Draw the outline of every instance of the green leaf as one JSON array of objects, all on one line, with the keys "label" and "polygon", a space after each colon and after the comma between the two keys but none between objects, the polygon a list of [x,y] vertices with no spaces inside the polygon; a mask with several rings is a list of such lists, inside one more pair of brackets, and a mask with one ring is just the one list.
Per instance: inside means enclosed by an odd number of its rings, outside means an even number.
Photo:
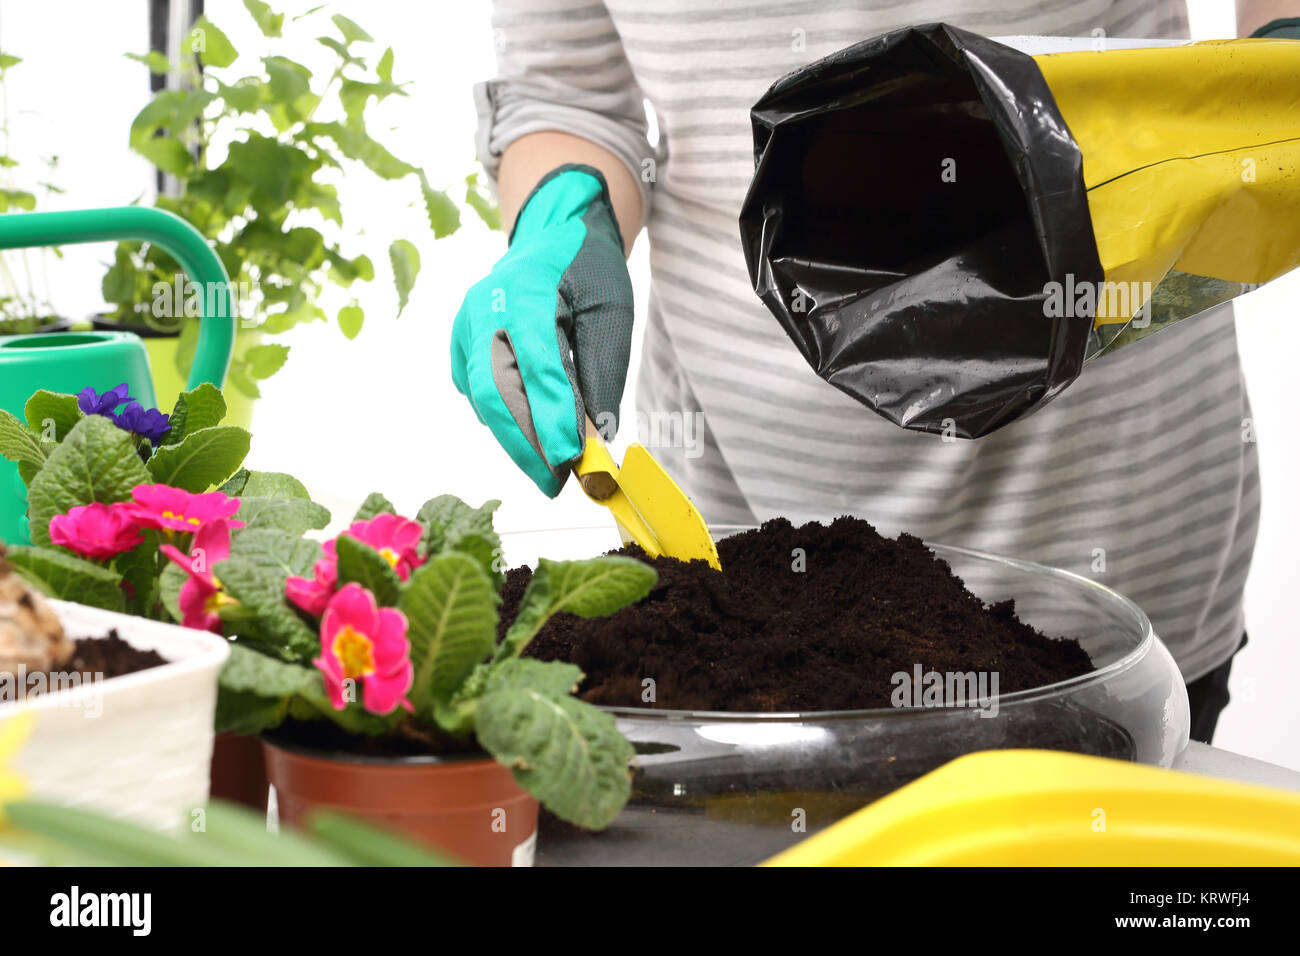
[{"label": "green leaf", "polygon": [[421,190],[428,220],[436,238],[440,239],[457,231],[460,225],[460,209],[444,190],[433,189],[421,173]]},{"label": "green leaf", "polygon": [[195,388],[180,394],[173,408],[169,421],[171,427],[162,444],[176,444],[193,432],[220,424],[226,416],[227,406],[220,389],[210,383],[202,383]]},{"label": "green leaf", "polygon": [[148,470],[154,481],[183,489],[192,493],[202,493],[230,477],[238,468],[249,450],[252,435],[244,429],[236,426],[213,426],[190,432],[179,444],[161,446],[148,462]]},{"label": "green leaf", "polygon": [[[30,427],[45,436],[46,440],[62,441],[68,433],[84,416],[77,404],[78,400],[75,395],[57,393],[42,389],[34,393],[28,400],[25,406],[24,413]],[[45,435],[47,426],[53,424],[53,434]]]},{"label": "green leaf", "polygon": [[520,654],[553,613],[563,611],[587,618],[605,616],[644,598],[657,581],[657,574],[652,567],[636,559],[620,556],[605,556],[577,561],[557,562],[541,558],[523,597],[517,616],[497,650],[498,658]]},{"label": "green leaf", "polygon": [[393,268],[395,285],[399,299],[398,317],[408,303],[409,296],[415,284],[420,268],[420,259],[418,251],[414,245],[405,239],[397,239],[389,246],[389,257]]},{"label": "green leaf", "polygon": [[169,560],[158,577],[158,597],[164,607],[176,622],[180,622],[184,616],[179,606],[179,594],[189,576],[182,568]]},{"label": "green leaf", "polygon": [[626,803],[630,793],[628,763],[635,751],[619,732],[612,716],[570,696],[548,694],[532,687],[509,686],[488,693],[479,701],[475,715],[475,734],[479,743],[501,763],[510,768],[516,781],[562,819],[595,830],[609,825]]},{"label": "green leaf", "polygon": [[216,564],[214,572],[226,590],[242,604],[239,631],[241,639],[256,641],[287,660],[309,660],[319,652],[320,643],[316,634],[285,601],[284,594],[284,575],[242,554]]},{"label": "green leaf", "polygon": [[48,529],[50,518],[66,512],[72,507],[96,501],[106,503],[128,500],[135,485],[153,483],[152,477],[141,461],[130,437],[106,418],[97,415],[85,417],[72,428],[63,442],[52,450],[44,466],[32,481],[29,490],[30,534],[35,545],[50,545]]},{"label": "green leaf", "polygon": [[249,365],[249,373],[254,379],[263,380],[273,375],[282,368],[289,354],[289,346],[275,344],[265,344],[252,347],[246,350],[245,357]]},{"label": "green leaf", "polygon": [[504,582],[504,559],[499,537],[493,532],[484,533],[478,532],[470,532],[458,536],[453,546],[448,546],[447,549],[468,555],[474,559],[492,580],[498,590]]},{"label": "green leaf", "polygon": [[244,5],[257,24],[264,36],[273,38],[280,37],[284,18],[284,14],[273,13],[270,6],[261,0],[244,0]]},{"label": "green leaf", "polygon": [[353,21],[340,14],[334,14],[331,18],[343,37],[345,42],[349,44],[353,42],[370,42],[374,39],[363,29]]},{"label": "green leaf", "polygon": [[382,55],[376,67],[376,73],[383,81],[392,83],[392,75],[394,56],[392,47],[388,47]]},{"label": "green leaf", "polygon": [[500,208],[493,200],[490,194],[478,186],[477,173],[469,175],[466,179],[466,202],[478,215],[481,220],[492,230],[500,230],[502,226]]},{"label": "green leaf", "polygon": [[559,661],[544,661],[528,658],[512,658],[490,666],[488,670],[483,693],[491,693],[498,690],[531,688],[549,696],[566,696],[575,693],[584,676],[580,668],[570,663]]},{"label": "green leaf", "polygon": [[186,147],[179,141],[167,136],[160,136],[141,141],[133,145],[133,149],[161,170],[181,178],[186,178],[190,171],[193,159]]},{"label": "green leaf", "polygon": [[155,605],[159,597],[158,547],[159,533],[151,528],[143,531],[144,542],[133,549],[117,556],[112,563],[128,588],[123,588],[126,612],[137,616],[154,617]]},{"label": "green leaf", "polygon": [[316,667],[279,660],[246,646],[238,639],[230,644],[230,654],[219,675],[219,685],[223,692],[227,690],[253,694],[261,698],[282,699],[310,690],[321,685],[321,676]]},{"label": "green leaf", "polygon": [[478,534],[488,537],[494,536],[493,523],[493,514],[502,502],[493,498],[476,509],[453,495],[440,495],[425,502],[418,511],[416,520],[426,528],[423,543],[426,555],[436,553],[446,548],[453,548],[462,536],[469,534]]},{"label": "green leaf", "polygon": [[378,492],[374,492],[367,496],[353,518],[353,522],[368,521],[380,514],[397,514],[394,506],[385,496]]},{"label": "green leaf", "polygon": [[166,74],[172,71],[173,67],[164,54],[155,50],[151,50],[145,54],[126,53],[126,58],[146,65],[152,74]]},{"label": "green leaf", "polygon": [[338,313],[337,318],[340,329],[346,338],[353,341],[361,331],[364,321],[364,313],[362,308],[354,299],[350,304],[341,308]]},{"label": "green leaf", "polygon": [[188,38],[188,50],[193,53],[197,53],[202,64],[206,67],[224,68],[230,66],[237,59],[238,54],[226,35],[205,16],[201,16],[196,20]]},{"label": "green leaf", "polygon": [[491,581],[474,560],[462,554],[447,553],[433,556],[413,573],[401,595],[398,606],[407,616],[412,662],[416,670],[410,697],[418,713],[428,713],[434,701],[449,700],[474,667],[490,654],[495,643],[500,598]]},{"label": "green leaf", "polygon": [[289,576],[311,577],[316,562],[322,558],[323,553],[319,543],[292,532],[273,528],[246,528],[235,533],[232,540],[232,557],[239,558],[279,576],[281,582]]},{"label": "green leaf", "polygon": [[46,454],[39,437],[35,434],[19,419],[7,411],[0,409],[0,456],[17,463],[27,463],[38,469],[45,464]]},{"label": "green leaf", "polygon": [[242,468],[218,489],[228,496],[237,497],[244,495],[259,497],[270,497],[310,499],[310,494],[302,483],[288,474],[276,472],[252,471]]},{"label": "green leaf", "polygon": [[380,606],[396,606],[402,587],[401,580],[386,559],[368,545],[345,533],[336,538],[335,543],[338,559],[338,578],[340,587],[348,582],[355,582],[370,591]]},{"label": "green leaf", "polygon": [[240,497],[241,505],[236,517],[245,523],[247,529],[278,529],[299,535],[311,530],[323,529],[328,525],[331,517],[328,509],[308,499],[280,497],[264,497],[244,495]]},{"label": "green leaf", "polygon": [[120,587],[122,578],[114,571],[59,549],[40,547],[10,546],[6,553],[8,560],[22,577],[43,593],[55,598],[72,601],[107,610],[120,611],[124,609],[124,597]]}]

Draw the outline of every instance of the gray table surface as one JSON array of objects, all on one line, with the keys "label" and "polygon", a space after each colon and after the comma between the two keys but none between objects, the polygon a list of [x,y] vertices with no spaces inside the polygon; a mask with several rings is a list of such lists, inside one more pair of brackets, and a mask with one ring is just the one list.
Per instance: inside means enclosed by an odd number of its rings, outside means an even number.
[{"label": "gray table surface", "polygon": [[[599,835],[570,829],[542,833],[535,862],[540,866],[678,866],[691,859],[710,865],[754,865],[790,845],[790,834],[783,828],[717,821],[709,823],[709,834],[731,853],[724,858],[695,845],[703,838],[696,821],[642,807],[628,807],[610,828]],[[1172,769],[1204,776],[1270,786],[1300,792],[1300,772],[1193,741],[1175,761]]]}]

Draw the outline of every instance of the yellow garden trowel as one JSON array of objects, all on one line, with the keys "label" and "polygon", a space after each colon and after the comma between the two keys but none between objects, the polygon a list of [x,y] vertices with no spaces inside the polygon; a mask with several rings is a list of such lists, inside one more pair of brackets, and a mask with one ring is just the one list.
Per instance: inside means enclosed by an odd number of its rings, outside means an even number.
[{"label": "yellow garden trowel", "polygon": [[703,560],[720,570],[718,553],[711,534],[702,516],[687,496],[641,444],[633,444],[628,447],[621,466],[614,461],[594,424],[588,419],[584,452],[575,467],[582,489],[593,501],[608,508],[615,518],[625,542],[634,541],[653,558],[663,555],[684,561]]}]

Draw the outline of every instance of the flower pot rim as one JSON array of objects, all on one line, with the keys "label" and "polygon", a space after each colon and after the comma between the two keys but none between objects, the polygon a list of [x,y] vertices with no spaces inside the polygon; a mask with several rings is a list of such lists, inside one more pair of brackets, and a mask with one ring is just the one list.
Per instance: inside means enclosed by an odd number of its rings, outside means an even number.
[{"label": "flower pot rim", "polygon": [[419,766],[454,765],[487,761],[499,764],[497,760],[485,751],[475,751],[463,754],[443,755],[428,754],[397,756],[354,754],[336,750],[310,746],[284,740],[274,729],[258,734],[264,745],[293,755],[343,763],[389,766]]}]

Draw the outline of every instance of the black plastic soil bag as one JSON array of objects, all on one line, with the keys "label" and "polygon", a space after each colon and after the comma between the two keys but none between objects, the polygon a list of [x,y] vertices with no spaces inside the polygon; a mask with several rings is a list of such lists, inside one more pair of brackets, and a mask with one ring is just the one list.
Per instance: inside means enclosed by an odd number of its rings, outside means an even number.
[{"label": "black plastic soil bag", "polygon": [[995,430],[1056,395],[1079,375],[1093,324],[1092,315],[1047,318],[1047,283],[1101,283],[1104,275],[1092,234],[1080,152],[1033,57],[947,24],[931,24],[896,31],[850,47],[778,80],[752,109],[756,170],[739,223],[753,287],[821,378],[903,427],[975,438]]}]

